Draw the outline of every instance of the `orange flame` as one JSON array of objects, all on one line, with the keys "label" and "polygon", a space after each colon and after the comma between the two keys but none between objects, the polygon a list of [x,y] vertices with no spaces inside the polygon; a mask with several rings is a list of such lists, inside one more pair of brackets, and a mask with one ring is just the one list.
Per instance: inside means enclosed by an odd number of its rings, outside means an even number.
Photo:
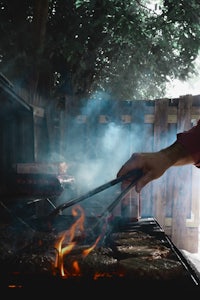
[{"label": "orange flame", "polygon": [[[85,217],[83,208],[77,205],[76,207],[72,209],[72,215],[79,218],[73,223],[69,229],[61,233],[58,239],[55,244],[55,248],[57,251],[56,260],[55,258],[54,266],[55,270],[63,277],[66,278],[74,276],[81,276],[81,270],[79,264],[77,260],[72,261],[68,271],[64,266],[64,257],[72,252],[77,243],[76,234],[84,231],[84,225]],[[100,235],[97,238],[93,245],[82,251],[81,256],[83,258],[87,257],[91,252],[97,245],[105,233],[107,226],[107,222],[105,222]],[[102,277],[111,277],[116,274],[112,273],[112,274],[105,272],[102,273],[96,272],[93,275],[93,279],[96,280]],[[117,276],[124,277],[124,273],[118,272]]]},{"label": "orange flame", "polygon": [[94,244],[94,245],[87,249],[83,250],[83,254],[82,252],[83,257],[85,257],[95,248],[99,241],[101,237],[100,235],[96,240]]},{"label": "orange flame", "polygon": [[[67,230],[61,234],[55,244],[55,248],[57,251],[56,260],[55,258],[54,268],[59,271],[61,276],[63,277],[76,276],[80,276],[80,268],[78,262],[79,261],[73,261],[72,266],[73,274],[72,274],[65,269],[64,268],[64,259],[65,255],[67,255],[73,250],[77,243],[76,244],[75,237],[77,232],[81,232],[81,234],[84,230],[84,225],[85,217],[83,208],[82,207],[77,205],[76,207],[72,209],[72,214],[75,218],[76,217],[80,214],[79,218],[73,223],[69,230]],[[101,237],[99,236],[91,247],[82,251],[82,257],[85,257],[95,248],[99,241]]]}]

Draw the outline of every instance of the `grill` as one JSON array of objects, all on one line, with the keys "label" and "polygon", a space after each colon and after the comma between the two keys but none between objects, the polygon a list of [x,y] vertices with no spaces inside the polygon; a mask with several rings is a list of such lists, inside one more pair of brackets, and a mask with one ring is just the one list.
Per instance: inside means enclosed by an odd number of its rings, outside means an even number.
[{"label": "grill", "polygon": [[[36,289],[73,291],[80,288],[87,293],[93,288],[97,293],[104,293],[107,288],[114,293],[129,291],[139,291],[148,294],[149,290],[157,291],[164,288],[168,291],[172,291],[176,288],[192,290],[199,287],[200,283],[199,276],[183,255],[175,246],[154,218],[141,218],[137,220],[124,216],[112,216],[111,212],[117,203],[126,195],[122,192],[100,217],[86,217],[84,221],[86,229],[82,231],[82,226],[78,221],[83,218],[75,215],[65,215],[61,213],[62,209],[67,207],[70,203],[81,210],[78,202],[113,184],[115,180],[97,189],[56,208],[47,218],[41,218],[41,224],[37,220],[35,228],[33,223],[24,226],[22,219],[15,218],[9,226],[2,227],[0,233],[1,237],[0,260],[0,284],[2,288],[10,289],[12,288],[25,290]],[[62,237],[67,228],[74,229],[74,224],[78,224],[73,236],[67,229],[69,241],[62,245],[63,249],[67,248],[71,242],[75,243],[73,250],[62,254],[64,276],[61,271],[62,267],[58,253],[59,247],[55,247],[58,237]],[[40,226],[44,221],[46,226]]]},{"label": "grill", "polygon": [[[18,246],[18,251],[5,257],[1,255],[1,287],[11,287],[29,289],[34,287],[47,288],[59,288],[68,290],[77,287],[82,287],[86,288],[87,286],[99,288],[108,287],[115,287],[115,289],[130,288],[140,289],[145,286],[160,288],[162,287],[173,288],[181,287],[194,288],[199,286],[199,278],[192,267],[181,253],[175,246],[164,232],[155,219],[151,218],[141,219],[137,222],[123,219],[117,217],[113,219],[109,225],[110,231],[100,245],[83,261],[80,257],[80,251],[88,246],[88,243],[92,242],[93,238],[87,239],[87,243],[77,247],[74,253],[68,256],[68,260],[64,260],[67,268],[71,258],[78,260],[82,268],[83,272],[81,276],[76,276],[72,275],[67,278],[61,278],[60,274],[53,273],[51,267],[49,258],[53,250],[52,243],[54,240],[54,234],[50,233],[38,233],[38,237],[35,237],[21,247]],[[72,224],[73,220],[63,216],[61,223],[67,221]],[[144,239],[140,245],[134,241],[136,241],[138,236]],[[87,220],[88,226],[93,224],[95,220]],[[96,272],[101,275],[97,278],[93,278]],[[39,246],[39,240],[43,238],[43,244]]]}]

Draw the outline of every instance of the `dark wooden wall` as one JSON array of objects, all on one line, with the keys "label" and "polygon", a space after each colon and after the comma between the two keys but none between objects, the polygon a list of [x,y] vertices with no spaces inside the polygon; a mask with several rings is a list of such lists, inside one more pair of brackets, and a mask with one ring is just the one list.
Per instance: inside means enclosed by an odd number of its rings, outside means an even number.
[{"label": "dark wooden wall", "polygon": [[18,162],[27,162],[34,161],[34,131],[33,112],[32,107],[23,100],[20,96],[16,94],[12,87],[8,83],[1,80],[3,78],[0,78],[0,103],[1,107],[0,112],[0,138],[1,142],[0,147],[0,194],[3,194],[6,190],[9,183],[9,176],[13,170],[13,165]]}]

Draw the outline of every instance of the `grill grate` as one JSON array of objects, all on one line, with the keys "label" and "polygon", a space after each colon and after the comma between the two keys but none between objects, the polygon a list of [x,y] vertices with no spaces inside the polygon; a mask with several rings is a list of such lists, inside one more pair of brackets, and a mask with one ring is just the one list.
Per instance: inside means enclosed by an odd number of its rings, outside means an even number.
[{"label": "grill grate", "polygon": [[[194,270],[179,250],[174,245],[159,225],[155,219],[150,218],[133,221],[119,217],[115,217],[111,222],[110,227],[111,229],[106,236],[103,243],[85,260],[80,260],[85,273],[81,276],[71,277],[64,279],[57,275],[53,276],[51,272],[44,271],[45,267],[42,267],[42,273],[37,264],[43,264],[45,259],[48,265],[49,263],[46,253],[49,243],[52,252],[52,241],[55,239],[53,233],[49,234],[40,232],[38,238],[34,237],[34,239],[23,248],[8,259],[2,258],[1,265],[1,281],[0,283],[2,287],[29,288],[33,287],[48,288],[50,287],[55,289],[59,288],[68,290],[78,287],[86,288],[87,286],[94,287],[100,290],[104,287],[118,289],[130,288],[141,289],[144,285],[156,288],[165,287],[169,288],[180,287],[187,287],[191,288],[199,286],[199,279]],[[162,270],[162,263],[164,264],[166,258],[156,258],[152,264],[160,262],[160,271],[156,270],[158,276],[154,276],[154,269],[151,270],[151,263],[149,263],[149,258],[146,262],[138,247],[138,253],[132,252],[134,245],[131,241],[134,233],[143,233],[152,237],[152,244],[145,245],[145,251],[151,250],[152,245],[156,244],[169,249],[172,253],[171,258],[175,264],[181,264],[182,271],[178,275],[171,278],[167,278],[168,270]],[[103,271],[108,274],[110,271],[110,276],[103,276],[95,280],[92,275],[97,269],[99,273]],[[38,240],[45,237],[46,242],[42,247],[38,247]],[[128,237],[128,241],[121,239],[115,240],[116,235]],[[145,256],[152,258],[152,253],[148,252]],[[118,274],[123,270],[126,270],[122,277]],[[127,253],[122,251],[124,248],[129,251]],[[140,264],[140,267],[135,268],[135,264]],[[147,269],[144,271],[145,264],[147,264]],[[150,276],[147,275],[150,269]],[[17,266],[18,262],[22,266]],[[111,260],[115,262],[112,265]],[[141,261],[144,261],[142,266]]]}]

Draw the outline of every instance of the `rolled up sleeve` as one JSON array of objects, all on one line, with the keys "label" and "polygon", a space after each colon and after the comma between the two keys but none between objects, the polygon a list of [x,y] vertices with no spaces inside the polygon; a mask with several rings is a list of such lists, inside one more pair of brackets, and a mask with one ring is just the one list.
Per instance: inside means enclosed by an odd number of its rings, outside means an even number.
[{"label": "rolled up sleeve", "polygon": [[199,120],[196,126],[192,127],[190,130],[182,132],[177,134],[177,140],[180,144],[184,145],[183,146],[189,154],[193,157],[194,163],[195,166],[200,168],[200,120]]}]

